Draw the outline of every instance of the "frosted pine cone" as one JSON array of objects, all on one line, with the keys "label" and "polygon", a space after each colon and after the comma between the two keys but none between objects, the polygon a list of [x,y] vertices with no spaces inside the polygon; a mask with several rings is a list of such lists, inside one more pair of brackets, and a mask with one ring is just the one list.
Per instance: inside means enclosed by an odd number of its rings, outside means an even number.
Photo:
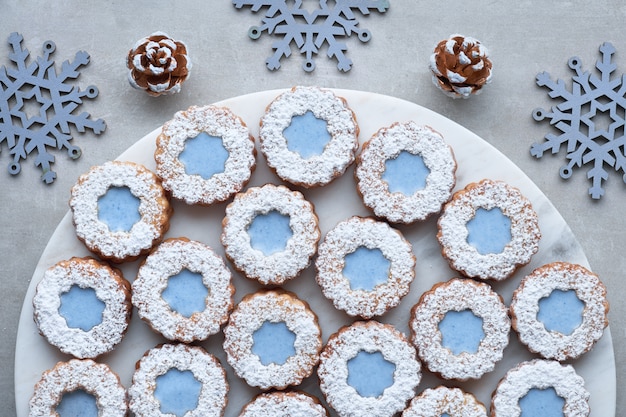
[{"label": "frosted pine cone", "polygon": [[492,63],[488,57],[488,51],[478,40],[460,35],[453,35],[448,39],[440,41],[435,48],[430,60],[430,68],[433,74],[433,83],[447,95],[456,98],[468,98],[472,94],[478,94],[483,86],[491,81],[492,71]]},{"label": "frosted pine cone", "polygon": [[155,32],[148,37],[140,39],[129,52],[127,58],[128,76],[130,84],[134,87],[145,91],[152,96],[175,93],[180,91],[182,83],[187,79],[192,64],[187,54],[187,46],[182,42],[173,40],[166,34],[162,32]]}]

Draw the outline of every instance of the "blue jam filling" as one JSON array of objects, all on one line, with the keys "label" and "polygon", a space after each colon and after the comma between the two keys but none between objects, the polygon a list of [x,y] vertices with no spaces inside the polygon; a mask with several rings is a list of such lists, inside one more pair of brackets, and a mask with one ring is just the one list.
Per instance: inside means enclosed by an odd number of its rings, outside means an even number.
[{"label": "blue jam filling", "polygon": [[275,322],[265,321],[260,328],[253,333],[253,340],[252,353],[258,356],[262,365],[268,365],[272,363],[279,365],[283,364],[292,356],[296,355],[295,346],[296,335],[288,328],[284,322]]},{"label": "blue jam filling", "polygon": [[448,311],[437,327],[442,335],[442,346],[450,350],[455,355],[465,352],[472,354],[477,352],[480,344],[485,336],[483,328],[483,319],[473,314],[471,310],[467,309],[462,311]]},{"label": "blue jam filling", "polygon": [[251,248],[261,251],[264,255],[268,256],[274,253],[284,251],[290,238],[294,235],[290,225],[290,217],[282,214],[274,209],[266,214],[258,214],[252,221],[247,230],[250,237]]},{"label": "blue jam filling", "polygon": [[387,281],[389,276],[390,262],[383,254],[380,249],[370,249],[362,246],[357,248],[354,252],[347,254],[344,259],[344,265],[343,274],[349,281],[351,289],[355,290],[357,289],[371,291],[379,284]]},{"label": "blue jam filling", "polygon": [[347,383],[355,389],[361,397],[378,397],[383,395],[385,389],[393,385],[394,380],[395,364],[386,360],[383,356],[381,352],[372,352],[360,351],[356,356],[347,362],[348,372],[348,376]]},{"label": "blue jam filling", "polygon": [[161,413],[166,414],[170,413],[175,415],[181,417],[186,413],[197,408],[202,385],[194,376],[192,372],[188,370],[182,371],[176,368],[171,368],[165,374],[161,375],[156,378],[156,388],[154,392],[154,397],[159,401]]},{"label": "blue jam filling", "polygon": [[322,154],[331,137],[327,129],[327,122],[321,119],[316,118],[311,111],[308,111],[302,115],[293,116],[290,125],[284,129],[283,134],[287,141],[287,148],[291,151],[300,154],[302,158],[309,158],[313,156]]},{"label": "blue jam filling", "polygon": [[550,295],[539,300],[539,310],[536,318],[545,325],[546,330],[559,332],[565,335],[569,335],[573,333],[576,328],[580,326],[585,305],[576,295],[575,290],[569,290],[565,291],[559,290],[554,290]]},{"label": "blue jam filling", "polygon": [[192,272],[184,268],[181,272],[168,278],[167,286],[162,293],[162,297],[169,305],[171,309],[188,318],[194,313],[204,311],[206,307],[206,298],[209,292],[204,284],[202,275],[197,273]]},{"label": "blue jam filling", "polygon": [[204,179],[210,179],[214,174],[225,172],[225,164],[229,154],[223,144],[222,138],[209,135],[205,132],[202,132],[195,137],[187,139],[184,145],[184,150],[180,153],[179,158],[180,162],[185,166],[185,172],[189,175],[199,175]]},{"label": "blue jam filling", "polygon": [[476,212],[474,218],[467,222],[468,236],[467,241],[471,246],[475,247],[482,256],[491,253],[497,254],[502,253],[506,245],[511,242],[511,222],[510,218],[503,214],[499,208],[495,208],[488,210],[480,207]]},{"label": "blue jam filling", "polygon": [[520,399],[519,403],[521,410],[521,417],[534,417],[538,416],[543,417],[563,417],[563,408],[565,404],[565,401],[562,397],[558,396],[554,388],[549,388],[547,389],[531,389],[525,396]]},{"label": "blue jam filling", "polygon": [[62,399],[56,407],[56,412],[59,417],[99,417],[99,412],[95,396],[83,390],[76,390],[63,394]]},{"label": "blue jam filling", "polygon": [[121,187],[110,187],[98,200],[98,219],[107,225],[112,232],[129,232],[135,223],[139,222],[141,218],[139,211],[140,204],[140,200],[132,194],[128,187],[123,186]]},{"label": "blue jam filling", "polygon": [[102,318],[105,307],[105,303],[96,297],[96,291],[92,288],[82,288],[77,285],[72,285],[69,291],[60,294],[61,303],[59,309],[59,313],[66,321],[69,328],[78,328],[84,331],[89,331],[94,327],[102,323]]},{"label": "blue jam filling", "polygon": [[446,413],[444,413],[439,417],[450,417],[450,415]]},{"label": "blue jam filling", "polygon": [[405,195],[410,196],[426,187],[426,180],[431,170],[425,165],[422,156],[412,154],[406,151],[402,151],[395,159],[390,159],[385,162],[385,170],[382,176],[382,180],[386,182],[390,193],[401,193]]}]

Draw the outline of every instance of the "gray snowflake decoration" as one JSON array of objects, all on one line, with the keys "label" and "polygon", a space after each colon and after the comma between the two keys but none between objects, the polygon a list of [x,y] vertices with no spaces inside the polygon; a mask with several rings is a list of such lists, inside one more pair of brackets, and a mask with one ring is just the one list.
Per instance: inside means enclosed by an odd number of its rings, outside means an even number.
[{"label": "gray snowflake decoration", "polygon": [[347,49],[346,44],[339,42],[338,37],[350,37],[354,32],[362,43],[371,40],[371,34],[369,30],[359,28],[357,19],[353,10],[357,10],[364,15],[368,15],[371,9],[383,13],[389,8],[389,0],[318,0],[318,8],[310,12],[303,5],[303,0],[232,0],[235,7],[239,9],[249,5],[254,13],[264,7],[268,7],[260,26],[254,26],[250,28],[248,33],[251,39],[257,39],[265,32],[276,35],[283,38],[273,43],[274,54],[266,60],[267,69],[274,70],[280,68],[280,60],[291,55],[291,42],[295,44],[306,58],[303,69],[308,72],[315,70],[315,62],[313,58],[326,43],[328,48],[327,55],[331,58],[336,58],[338,70],[346,72],[352,68],[352,61],[343,54]]},{"label": "gray snowflake decoration", "polygon": [[98,94],[98,89],[94,86],[90,86],[85,90],[72,86],[67,82],[79,77],[78,69],[89,63],[89,55],[83,51],[76,52],[73,62],[67,61],[63,62],[60,73],[55,70],[54,61],[50,58],[56,48],[54,42],[46,41],[43,45],[43,55],[28,63],[29,51],[21,46],[23,38],[19,33],[12,33],[9,37],[9,43],[12,48],[9,58],[14,64],[10,67],[0,66],[0,149],[5,142],[13,159],[7,171],[13,176],[21,171],[21,163],[31,152],[36,152],[35,165],[41,168],[43,181],[49,185],[56,179],[56,173],[50,168],[55,159],[48,149],[66,149],[69,156],[75,160],[81,156],[80,148],[71,144],[71,126],[81,133],[90,128],[97,135],[105,130],[105,123],[102,119],[91,120],[88,113],[73,114],[75,110],[82,104],[84,99],[94,99]]},{"label": "gray snowflake decoration", "polygon": [[555,106],[549,111],[539,108],[534,110],[533,117],[537,122],[547,119],[561,134],[546,134],[544,142],[533,144],[530,151],[533,156],[540,158],[549,149],[554,155],[565,145],[569,162],[560,169],[560,176],[564,179],[571,178],[574,168],[589,164],[587,175],[592,184],[588,191],[592,199],[600,199],[605,193],[602,182],[608,178],[607,168],[611,167],[616,171],[622,173],[624,182],[626,182],[626,156],[624,147],[626,143],[625,129],[626,107],[626,75],[611,77],[617,66],[611,61],[616,49],[608,42],[601,45],[600,50],[602,57],[595,63],[601,77],[582,70],[581,60],[577,57],[570,58],[568,65],[576,74],[572,79],[572,87],[570,92],[563,80],[553,81],[547,72],[538,74],[536,81],[539,86],[548,88],[551,99],[562,99],[561,103]]}]

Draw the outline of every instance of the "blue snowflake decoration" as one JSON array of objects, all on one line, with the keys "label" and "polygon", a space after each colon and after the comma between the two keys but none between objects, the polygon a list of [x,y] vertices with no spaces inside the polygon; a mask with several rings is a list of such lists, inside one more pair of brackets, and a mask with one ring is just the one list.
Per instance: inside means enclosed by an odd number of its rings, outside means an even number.
[{"label": "blue snowflake decoration", "polygon": [[338,70],[346,72],[352,68],[352,61],[343,54],[347,49],[346,44],[338,41],[338,37],[350,37],[354,32],[362,43],[371,40],[371,34],[369,30],[359,28],[354,11],[358,10],[362,15],[368,15],[371,9],[383,13],[389,8],[389,0],[318,0],[318,8],[309,12],[303,5],[303,0],[232,0],[235,7],[239,9],[249,5],[254,13],[267,6],[265,15],[260,26],[254,26],[250,28],[248,33],[250,38],[257,39],[265,32],[283,37],[273,44],[274,54],[266,60],[267,69],[274,70],[280,68],[280,60],[291,55],[291,42],[295,44],[306,58],[302,68],[309,73],[315,69],[315,62],[313,58],[326,43],[327,47],[327,55],[331,58],[336,58]]},{"label": "blue snowflake decoration", "polygon": [[48,149],[66,149],[69,156],[75,160],[81,156],[80,148],[71,144],[71,126],[81,133],[90,128],[97,135],[105,130],[105,123],[102,119],[91,120],[88,113],[73,114],[75,110],[83,103],[83,99],[94,99],[98,94],[98,89],[94,86],[89,86],[84,92],[77,87],[73,87],[67,82],[79,77],[78,69],[89,63],[89,55],[83,51],[76,52],[73,62],[64,61],[58,74],[50,57],[56,48],[54,42],[46,41],[43,45],[43,55],[28,63],[29,51],[21,46],[24,37],[17,33],[12,33],[9,37],[9,43],[12,48],[9,59],[15,64],[11,67],[0,66],[0,151],[3,142],[7,144],[9,152],[13,159],[8,168],[10,175],[17,175],[21,170],[21,163],[31,152],[36,152],[35,165],[41,168],[43,181],[49,185],[56,179],[56,173],[50,168],[55,159]]},{"label": "blue snowflake decoration", "polygon": [[568,65],[576,74],[572,79],[572,87],[570,92],[563,80],[553,81],[547,72],[538,74],[536,80],[537,84],[550,90],[549,96],[553,99],[562,99],[561,103],[553,107],[549,111],[539,108],[534,110],[533,117],[537,122],[546,119],[561,133],[557,134],[546,134],[544,142],[533,144],[530,151],[533,156],[540,158],[548,149],[556,155],[564,144],[569,162],[560,169],[560,176],[564,179],[571,178],[574,168],[589,165],[587,176],[593,183],[588,191],[592,199],[600,199],[604,194],[603,181],[607,180],[609,174],[605,168],[612,168],[623,175],[623,181],[626,182],[625,128],[626,108],[626,75],[611,77],[617,66],[611,61],[616,49],[608,41],[599,48],[602,56],[596,63],[600,77],[583,70],[581,60],[577,57],[570,58]]}]

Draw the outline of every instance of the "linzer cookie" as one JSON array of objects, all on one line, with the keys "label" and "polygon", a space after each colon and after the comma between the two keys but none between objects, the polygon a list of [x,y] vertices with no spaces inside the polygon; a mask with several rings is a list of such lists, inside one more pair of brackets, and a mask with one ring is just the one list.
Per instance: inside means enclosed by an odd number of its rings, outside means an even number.
[{"label": "linzer cookie", "polygon": [[298,86],[282,94],[269,104],[260,122],[259,138],[262,152],[265,156],[268,164],[280,178],[293,184],[305,187],[324,186],[342,174],[354,161],[358,143],[359,128],[354,114],[343,98],[337,96],[331,91],[313,87]]},{"label": "linzer cookie", "polygon": [[592,349],[595,343],[602,337],[604,330],[608,325],[608,314],[609,306],[606,296],[606,288],[597,275],[580,265],[561,262],[556,262],[538,268],[523,279],[519,287],[514,293],[510,308],[513,327],[517,332],[521,341],[532,351],[540,354],[545,358],[561,361],[577,358]]},{"label": "linzer cookie", "polygon": [[416,347],[420,358],[431,372],[435,373],[443,378],[460,380],[477,379],[494,369],[495,365],[503,356],[503,352],[509,341],[510,322],[507,309],[500,296],[493,291],[489,285],[471,280],[454,278],[448,281],[435,284],[432,289],[424,293],[417,304],[412,308],[410,320],[411,340]]},{"label": "linzer cookie", "polygon": [[372,210],[376,216],[384,218],[393,223],[412,223],[423,220],[441,210],[443,204],[451,198],[453,188],[456,182],[456,163],[452,149],[445,143],[441,134],[427,126],[421,126],[411,121],[404,123],[395,123],[387,128],[382,128],[366,142],[357,158],[355,174],[358,190],[362,197],[364,204]]},{"label": "linzer cookie", "polygon": [[120,270],[111,267],[106,263],[90,258],[73,258],[60,262],[46,270],[36,289],[33,300],[34,320],[43,336],[61,351],[79,358],[95,358],[114,349],[126,333],[132,312],[130,285],[124,278]]},{"label": "linzer cookie", "polygon": [[451,201],[446,204],[438,221],[438,240],[442,248],[442,253],[452,268],[471,278],[484,279],[503,280],[510,276],[517,268],[528,263],[533,255],[537,252],[541,235],[539,228],[537,215],[530,202],[518,189],[503,182],[486,179],[476,183],[468,184],[464,189],[455,193]]},{"label": "linzer cookie", "polygon": [[256,153],[254,140],[244,122],[227,108],[212,106],[193,106],[185,111],[177,112],[172,120],[165,123],[160,134],[157,138],[157,148],[155,154],[156,172],[161,178],[165,189],[171,192],[173,197],[184,201],[188,204],[208,205],[225,200],[240,190],[248,182],[255,167],[255,157]]},{"label": "linzer cookie", "polygon": [[304,392],[298,391],[277,391],[275,392],[259,394],[254,400],[244,406],[238,417],[273,417],[277,416],[296,417],[328,417],[328,412],[321,404],[318,399]]},{"label": "linzer cookie", "polygon": [[426,389],[412,400],[408,408],[402,413],[402,417],[439,417],[443,416],[454,417],[487,417],[487,412],[485,406],[479,401],[471,393],[467,393],[458,388],[451,388],[439,386],[433,389]]},{"label": "linzer cookie", "polygon": [[402,333],[389,324],[382,324],[376,321],[358,321],[349,326],[341,328],[338,332],[330,336],[321,354],[318,372],[321,390],[330,406],[341,416],[366,416],[391,417],[404,410],[408,402],[414,395],[414,390],[421,381],[421,366],[416,356],[415,349]]},{"label": "linzer cookie", "polygon": [[344,310],[347,314],[368,319],[383,314],[400,303],[401,299],[409,292],[409,287],[415,276],[415,259],[410,242],[404,238],[401,232],[391,227],[386,223],[367,218],[353,217],[338,224],[328,232],[319,248],[316,262],[317,274],[316,279],[325,297],[331,300],[337,309]]},{"label": "linzer cookie", "polygon": [[267,184],[261,187],[253,187],[236,195],[233,201],[226,208],[221,239],[226,255],[236,268],[247,277],[255,280],[264,285],[279,285],[299,275],[301,271],[307,267],[316,251],[320,235],[318,220],[312,204],[306,200],[300,192],[291,190],[284,186]]},{"label": "linzer cookie", "polygon": [[222,417],[226,406],[229,387],[224,370],[217,358],[205,351],[202,347],[183,344],[164,344],[149,350],[138,362],[132,378],[132,384],[128,391],[130,411],[137,417],[164,417],[173,415],[191,417]]},{"label": "linzer cookie", "polygon": [[30,416],[49,417],[84,415],[115,417],[126,417],[128,408],[126,397],[126,392],[117,375],[105,364],[100,364],[88,359],[73,359],[67,362],[59,362],[52,369],[45,371],[35,386],[33,395],[29,402]]},{"label": "linzer cookie", "polygon": [[199,242],[183,238],[174,238],[166,240],[150,253],[140,267],[137,276],[132,285],[132,300],[138,311],[139,316],[155,330],[168,339],[186,342],[203,340],[220,331],[221,325],[225,323],[233,306],[233,296],[235,289],[231,282],[231,274],[221,257],[209,247]]},{"label": "linzer cookie", "polygon": [[161,241],[169,226],[169,218],[172,210],[166,195],[157,176],[142,165],[131,162],[111,161],[99,166],[94,166],[85,174],[81,175],[71,191],[70,205],[77,236],[85,244],[87,248],[104,259],[116,262],[121,262],[133,260],[146,253],[157,243]]},{"label": "linzer cookie", "polygon": [[245,380],[248,385],[266,390],[272,388],[280,389],[299,384],[313,372],[313,368],[317,365],[322,346],[321,333],[316,314],[312,311],[307,303],[299,299],[295,294],[280,290],[272,290],[246,295],[235,308],[224,331],[224,347],[228,362],[239,377]]},{"label": "linzer cookie", "polygon": [[590,393],[585,389],[583,377],[579,376],[571,365],[563,365],[556,361],[535,359],[531,361],[521,363],[507,372],[505,376],[500,380],[492,397],[490,417],[519,417],[527,415],[534,416],[540,416],[557,415],[565,417],[587,417],[590,412],[589,402]]}]

